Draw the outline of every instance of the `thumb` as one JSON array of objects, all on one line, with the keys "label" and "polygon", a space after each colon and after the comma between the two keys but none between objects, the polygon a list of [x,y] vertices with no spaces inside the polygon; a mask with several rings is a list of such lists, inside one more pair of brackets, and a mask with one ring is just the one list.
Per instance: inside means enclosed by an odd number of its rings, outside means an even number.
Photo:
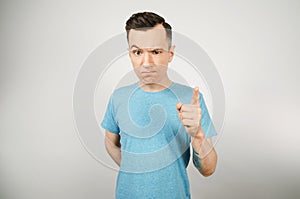
[{"label": "thumb", "polygon": [[180,102],[179,101],[176,105],[176,108],[179,112],[183,104]]},{"label": "thumb", "polygon": [[199,88],[197,87],[195,87],[193,93],[192,97],[191,104],[196,105],[200,104],[199,103]]}]

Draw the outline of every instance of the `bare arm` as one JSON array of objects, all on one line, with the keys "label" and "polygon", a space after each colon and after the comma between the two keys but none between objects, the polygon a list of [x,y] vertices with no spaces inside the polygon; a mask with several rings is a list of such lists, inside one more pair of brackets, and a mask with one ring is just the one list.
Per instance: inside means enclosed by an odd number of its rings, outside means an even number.
[{"label": "bare arm", "polygon": [[120,139],[120,135],[111,132],[106,130],[105,133],[105,146],[108,153],[117,165],[120,166],[121,158],[121,148]]},{"label": "bare arm", "polygon": [[[215,150],[214,150],[211,138],[205,138],[203,132],[198,134],[203,136],[195,137],[192,139],[193,153],[193,162],[195,166],[203,176],[207,177],[211,175],[215,172],[217,161],[217,155]],[[202,131],[201,129],[198,131]]]},{"label": "bare arm", "polygon": [[193,148],[193,161],[195,166],[203,176],[209,176],[213,174],[216,168],[217,160],[217,156],[216,152],[213,147],[212,142],[210,138],[205,138],[203,129],[201,128],[202,111],[199,100],[199,91],[198,87],[195,87],[194,90],[191,102],[190,104],[182,104],[181,102],[176,104],[176,107],[178,111],[178,116],[186,131],[191,137],[191,141]]}]

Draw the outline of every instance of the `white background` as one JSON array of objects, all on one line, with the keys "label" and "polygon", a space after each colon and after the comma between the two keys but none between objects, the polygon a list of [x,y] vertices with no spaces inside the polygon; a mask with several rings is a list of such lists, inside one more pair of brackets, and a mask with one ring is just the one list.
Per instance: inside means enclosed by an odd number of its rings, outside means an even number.
[{"label": "white background", "polygon": [[217,170],[212,177],[204,178],[190,165],[188,169],[193,198],[215,199],[220,198],[273,198],[299,198],[300,170],[299,146],[300,82],[299,78],[300,54],[300,1],[185,1],[176,3],[171,1],[78,1],[0,1],[0,62],[1,66],[0,71],[0,199],[7,199],[53,199],[113,198],[115,185],[116,172],[103,166],[89,155],[81,144],[74,127],[72,107],[72,97],[74,84],[82,63],[95,48],[111,37],[124,31],[125,22],[131,14],[137,11],[154,11],[166,18],[176,31],[184,34],[199,44],[208,54],[215,64],[224,84],[226,99],[226,121],[222,136],[216,147],[218,158]]}]

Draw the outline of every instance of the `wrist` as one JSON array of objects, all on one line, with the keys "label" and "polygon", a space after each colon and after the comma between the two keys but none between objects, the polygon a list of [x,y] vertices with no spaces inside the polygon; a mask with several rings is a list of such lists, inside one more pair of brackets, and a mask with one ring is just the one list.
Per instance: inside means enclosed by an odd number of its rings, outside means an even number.
[{"label": "wrist", "polygon": [[193,149],[193,160],[192,158],[195,167],[198,169],[201,169],[202,168],[201,159],[199,155],[199,152],[198,154],[194,148]]},{"label": "wrist", "polygon": [[203,131],[201,127],[202,126],[199,126],[195,134],[193,135],[195,136],[191,136],[191,142],[193,147],[198,151],[200,151],[197,149],[199,149],[205,140],[204,132]]},{"label": "wrist", "polygon": [[192,137],[194,138],[192,139],[196,139],[200,140],[204,139],[204,133],[201,127],[202,126],[198,126],[197,130],[196,131]]}]

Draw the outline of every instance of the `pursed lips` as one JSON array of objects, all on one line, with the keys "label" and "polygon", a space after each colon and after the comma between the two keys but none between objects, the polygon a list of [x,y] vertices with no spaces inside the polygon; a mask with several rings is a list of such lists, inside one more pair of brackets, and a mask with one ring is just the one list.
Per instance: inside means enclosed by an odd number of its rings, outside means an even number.
[{"label": "pursed lips", "polygon": [[151,74],[157,72],[155,71],[143,71],[140,73],[145,74]]}]

